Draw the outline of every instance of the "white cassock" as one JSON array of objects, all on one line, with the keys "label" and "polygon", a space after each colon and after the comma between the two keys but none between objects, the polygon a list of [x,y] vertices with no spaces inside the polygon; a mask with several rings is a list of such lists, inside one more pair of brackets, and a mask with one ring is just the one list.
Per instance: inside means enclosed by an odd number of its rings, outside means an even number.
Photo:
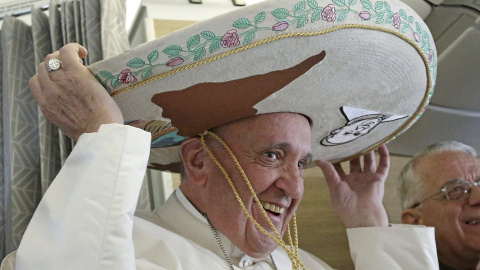
[{"label": "white cassock", "polygon": [[[202,270],[231,269],[226,260],[227,255],[235,269],[287,269],[291,269],[291,264],[285,252],[280,247],[264,259],[251,259],[232,244],[225,236],[218,232],[218,236],[224,247],[225,254],[221,249],[211,229],[206,221],[178,189],[163,206],[153,212],[141,213],[133,217],[149,154],[150,134],[137,128],[115,124],[103,125],[97,133],[83,134],[58,175],[46,193],[36,211],[24,235],[16,255],[16,270],[34,269],[63,270],[120,270],[127,269],[150,270],[157,269],[180,270]],[[347,230],[352,257],[357,269],[371,270],[376,269],[438,269],[433,228],[410,226],[396,226],[387,228],[356,228]],[[301,249],[300,258],[307,269],[331,269],[327,264]],[[240,261],[247,266],[239,267]]]}]

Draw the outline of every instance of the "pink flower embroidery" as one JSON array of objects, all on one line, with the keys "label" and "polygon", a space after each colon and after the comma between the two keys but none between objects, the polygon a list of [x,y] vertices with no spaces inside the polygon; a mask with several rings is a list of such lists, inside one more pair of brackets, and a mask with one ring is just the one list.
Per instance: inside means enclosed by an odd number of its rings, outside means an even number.
[{"label": "pink flower embroidery", "polygon": [[428,52],[428,61],[431,62],[433,58],[433,50],[430,49]]},{"label": "pink flower embroidery", "polygon": [[166,64],[166,66],[171,67],[179,65],[183,63],[184,61],[185,60],[181,57],[177,57],[170,59]]},{"label": "pink flower embroidery", "polygon": [[420,36],[418,32],[415,32],[414,35],[415,40],[418,42],[420,40]]},{"label": "pink flower embroidery", "polygon": [[133,83],[137,81],[137,78],[131,73],[130,69],[125,69],[123,70],[122,70],[118,77],[118,81],[123,84],[128,84]]},{"label": "pink flower embroidery", "polygon": [[239,45],[240,43],[239,37],[236,29],[231,29],[233,30],[229,30],[222,38],[221,42],[221,46],[225,48],[230,47],[234,47]]},{"label": "pink flower embroidery", "polygon": [[280,21],[282,22],[279,22],[273,25],[271,29],[274,31],[283,31],[289,27],[289,23],[285,21]]},{"label": "pink flower embroidery", "polygon": [[392,24],[395,28],[400,29],[401,24],[401,20],[400,15],[398,12],[394,14],[392,18]]},{"label": "pink flower embroidery", "polygon": [[359,14],[360,17],[364,20],[366,20],[370,19],[371,15],[368,11],[361,11]]},{"label": "pink flower embroidery", "polygon": [[335,7],[334,4],[328,4],[323,10],[321,14],[322,15],[322,19],[328,22],[330,22],[335,21],[336,17],[335,11]]}]

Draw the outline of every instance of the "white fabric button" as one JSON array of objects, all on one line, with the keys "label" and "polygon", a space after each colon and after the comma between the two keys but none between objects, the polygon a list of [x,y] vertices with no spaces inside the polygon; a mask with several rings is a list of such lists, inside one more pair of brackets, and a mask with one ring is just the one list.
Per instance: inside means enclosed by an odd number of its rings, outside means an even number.
[{"label": "white fabric button", "polygon": [[248,266],[254,265],[253,264],[253,260],[250,256],[246,255],[244,255],[241,259],[239,263],[239,267],[244,268]]}]

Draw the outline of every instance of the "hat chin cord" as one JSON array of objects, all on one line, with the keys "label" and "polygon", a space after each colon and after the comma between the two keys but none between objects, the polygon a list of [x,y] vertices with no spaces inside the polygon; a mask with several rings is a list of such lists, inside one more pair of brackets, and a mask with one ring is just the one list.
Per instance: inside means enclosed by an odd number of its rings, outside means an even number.
[{"label": "hat chin cord", "polygon": [[[241,208],[251,222],[264,234],[284,249],[292,263],[292,268],[295,270],[302,269],[306,269],[305,267],[298,257],[298,236],[296,218],[296,214],[293,215],[294,242],[291,237],[290,224],[287,228],[288,237],[290,248],[288,248],[267,214],[260,202],[249,180],[237,159],[227,144],[216,134],[210,131],[205,131],[204,133],[200,134],[202,145],[212,159],[223,173],[229,184]],[[256,203],[259,207],[264,217],[275,234],[274,236],[265,230],[255,219],[246,208],[237,191],[229,175],[224,168],[205,143],[205,137],[207,134],[212,136],[218,140],[224,147],[230,155],[237,168],[243,177]]]}]

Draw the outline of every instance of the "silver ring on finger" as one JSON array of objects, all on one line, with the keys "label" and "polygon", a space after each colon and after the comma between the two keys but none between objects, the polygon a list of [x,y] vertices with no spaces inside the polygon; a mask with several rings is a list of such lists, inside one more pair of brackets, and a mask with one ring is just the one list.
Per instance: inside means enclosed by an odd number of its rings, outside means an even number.
[{"label": "silver ring on finger", "polygon": [[49,73],[50,72],[55,71],[61,68],[62,67],[62,63],[59,59],[53,58],[51,59],[50,59],[46,65],[46,67]]}]

